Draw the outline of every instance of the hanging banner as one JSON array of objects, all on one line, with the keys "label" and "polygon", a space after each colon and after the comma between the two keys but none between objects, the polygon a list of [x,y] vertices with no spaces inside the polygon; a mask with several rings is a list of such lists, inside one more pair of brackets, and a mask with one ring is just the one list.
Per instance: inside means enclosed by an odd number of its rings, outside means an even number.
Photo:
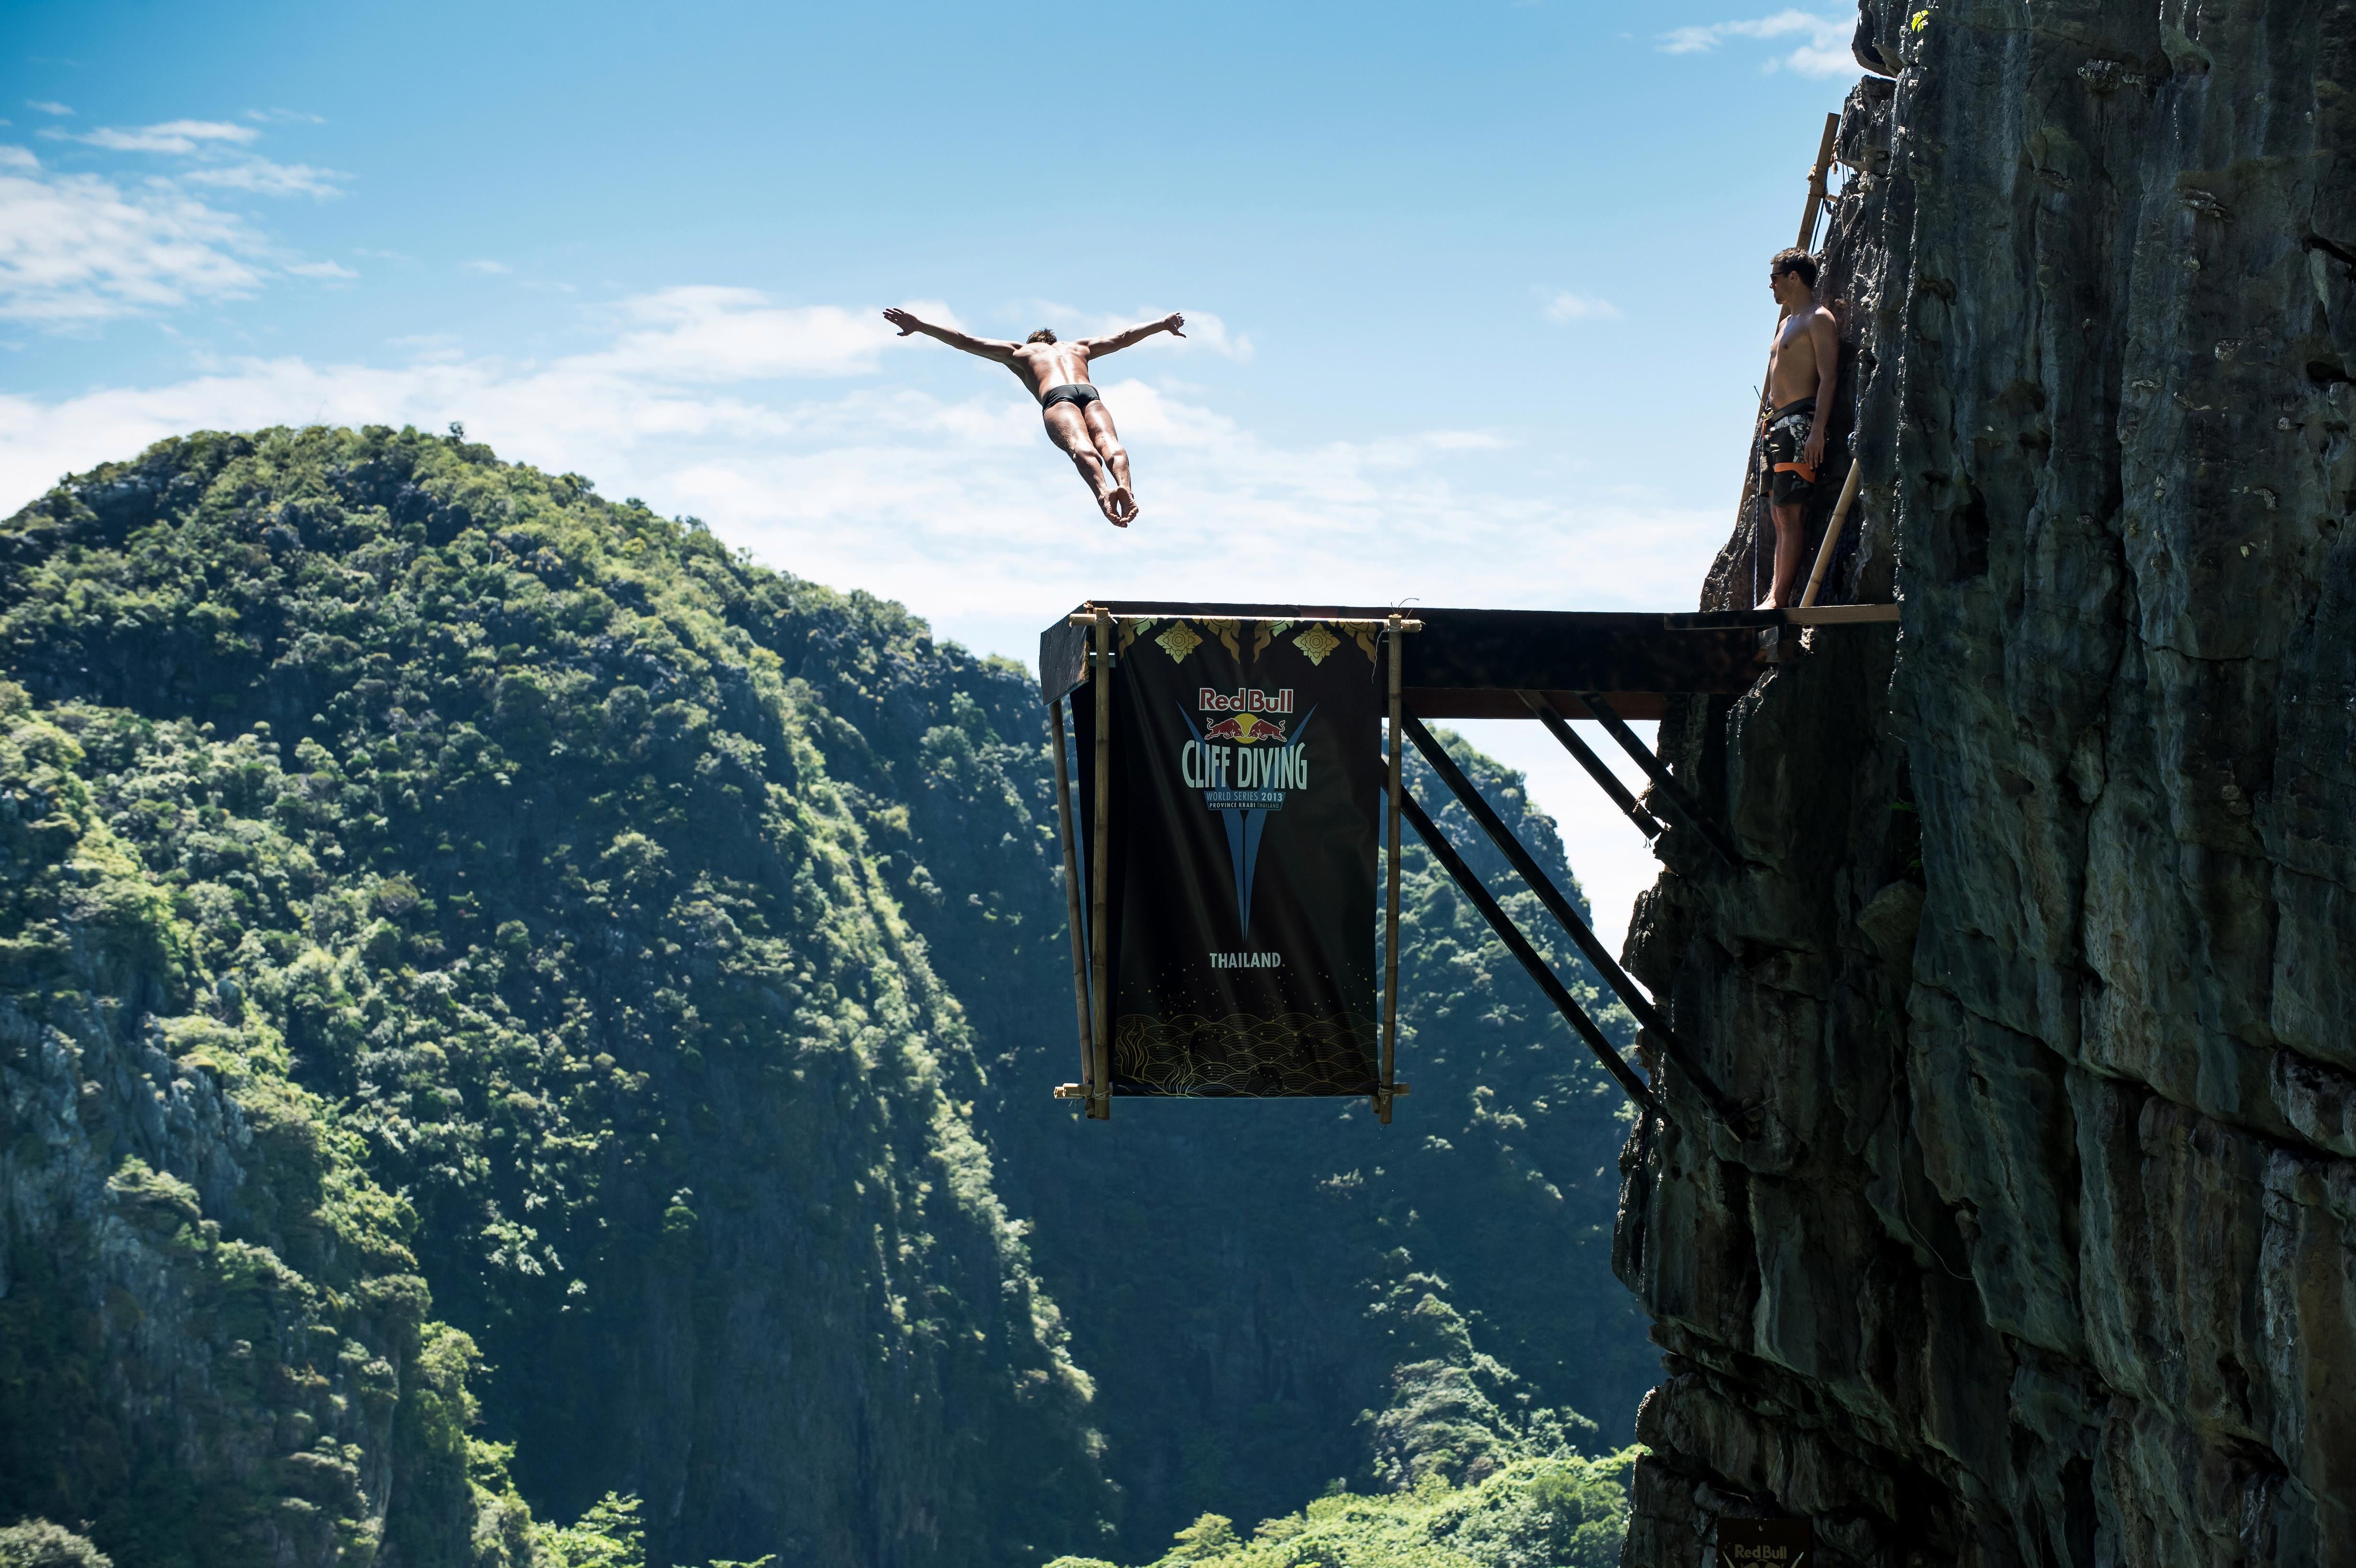
[{"label": "hanging banner", "polygon": [[[1109,856],[1110,1067],[1114,1092],[1127,1094],[1292,1096],[1369,1094],[1376,1085],[1376,864],[1381,801],[1380,717],[1384,701],[1376,635],[1312,622],[1121,621],[1113,682]],[[1085,844],[1093,844],[1094,693],[1076,700]]]}]

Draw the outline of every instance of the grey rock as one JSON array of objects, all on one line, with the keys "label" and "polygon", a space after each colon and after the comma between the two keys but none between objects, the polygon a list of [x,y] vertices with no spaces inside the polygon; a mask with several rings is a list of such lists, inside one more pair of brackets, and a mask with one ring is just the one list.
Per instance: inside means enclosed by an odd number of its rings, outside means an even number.
[{"label": "grey rock", "polygon": [[[1898,629],[1827,629],[1741,698],[1681,700],[1661,729],[1671,765],[1734,831],[1749,864],[1730,874],[1671,835],[1630,935],[1628,962],[1773,1136],[1716,1129],[1682,1087],[1627,1147],[1614,1265],[1653,1311],[1667,1378],[1646,1400],[1625,1564],[1690,1564],[1725,1514],[1806,1514],[1827,1565],[2356,1564],[2356,598],[2355,497],[2356,5],[2342,0],[1864,4],[1858,48],[1900,70],[1849,95],[1837,145],[1849,176],[1831,219],[1824,287],[1848,344],[1848,385],[1833,425],[1862,464],[1860,517],[1826,597],[1902,601]],[[1746,525],[1712,567],[1703,607],[1745,603],[1756,560]]]}]

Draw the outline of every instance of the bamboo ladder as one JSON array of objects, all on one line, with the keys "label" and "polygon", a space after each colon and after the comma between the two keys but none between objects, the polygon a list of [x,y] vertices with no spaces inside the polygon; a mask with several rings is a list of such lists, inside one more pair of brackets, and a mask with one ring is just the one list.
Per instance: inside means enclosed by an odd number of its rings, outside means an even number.
[{"label": "bamboo ladder", "polygon": [[[1814,605],[1858,489],[1861,477],[1858,460],[1854,455],[1798,606],[1804,609]],[[1838,113],[1827,114],[1817,157],[1810,175],[1808,194],[1797,245],[1810,249],[1827,193],[1827,180],[1839,123]]]},{"label": "bamboo ladder", "polygon": [[[1838,113],[1826,114],[1818,152],[1809,172],[1804,214],[1795,242],[1798,249],[1811,250],[1828,193],[1828,180],[1839,124]],[[1810,608],[1815,603],[1859,485],[1860,473],[1854,455],[1798,607]],[[1761,533],[1755,501],[1753,505],[1752,603],[1757,601]],[[1753,459],[1770,406],[1769,395],[1762,389],[1758,426],[1754,432]],[[1778,324],[1789,314],[1779,312]]]}]

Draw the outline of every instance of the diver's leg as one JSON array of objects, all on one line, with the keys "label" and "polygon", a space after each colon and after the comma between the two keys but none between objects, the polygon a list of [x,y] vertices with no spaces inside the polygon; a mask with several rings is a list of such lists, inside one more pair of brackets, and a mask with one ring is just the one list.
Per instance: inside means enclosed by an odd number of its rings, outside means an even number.
[{"label": "diver's leg", "polygon": [[1042,413],[1049,438],[1072,459],[1107,519],[1118,527],[1126,527],[1126,517],[1116,511],[1111,498],[1115,488],[1092,439],[1085,418],[1066,400],[1044,409]]},{"label": "diver's leg", "polygon": [[1086,406],[1084,417],[1096,450],[1110,472],[1114,486],[1110,498],[1113,507],[1127,518],[1134,519],[1138,511],[1131,485],[1128,456],[1107,405],[1100,398]]}]

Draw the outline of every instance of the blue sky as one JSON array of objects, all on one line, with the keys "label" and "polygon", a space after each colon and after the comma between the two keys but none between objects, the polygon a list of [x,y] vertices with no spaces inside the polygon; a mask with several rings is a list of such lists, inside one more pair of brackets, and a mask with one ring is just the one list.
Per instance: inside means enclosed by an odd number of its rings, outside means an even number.
[{"label": "blue sky", "polygon": [[[1685,608],[1730,524],[1768,326],[1764,258],[1792,239],[1816,131],[1855,79],[1845,5],[1507,4],[1132,6],[21,4],[0,9],[0,503],[10,511],[56,477],[194,425],[458,421],[505,455],[583,473],[669,514],[692,513],[774,566],[899,598],[969,646],[1030,657],[1039,624],[1088,594],[1615,608]],[[1198,329],[1101,362],[1098,376],[1132,452],[1144,518],[1125,535],[1105,526],[1007,372],[884,328],[875,310],[899,302],[991,335],[1082,329],[1183,308]],[[1561,814],[1594,804],[1520,729],[1483,730]],[[1604,844],[1564,823],[1600,906],[1620,891]]]}]

